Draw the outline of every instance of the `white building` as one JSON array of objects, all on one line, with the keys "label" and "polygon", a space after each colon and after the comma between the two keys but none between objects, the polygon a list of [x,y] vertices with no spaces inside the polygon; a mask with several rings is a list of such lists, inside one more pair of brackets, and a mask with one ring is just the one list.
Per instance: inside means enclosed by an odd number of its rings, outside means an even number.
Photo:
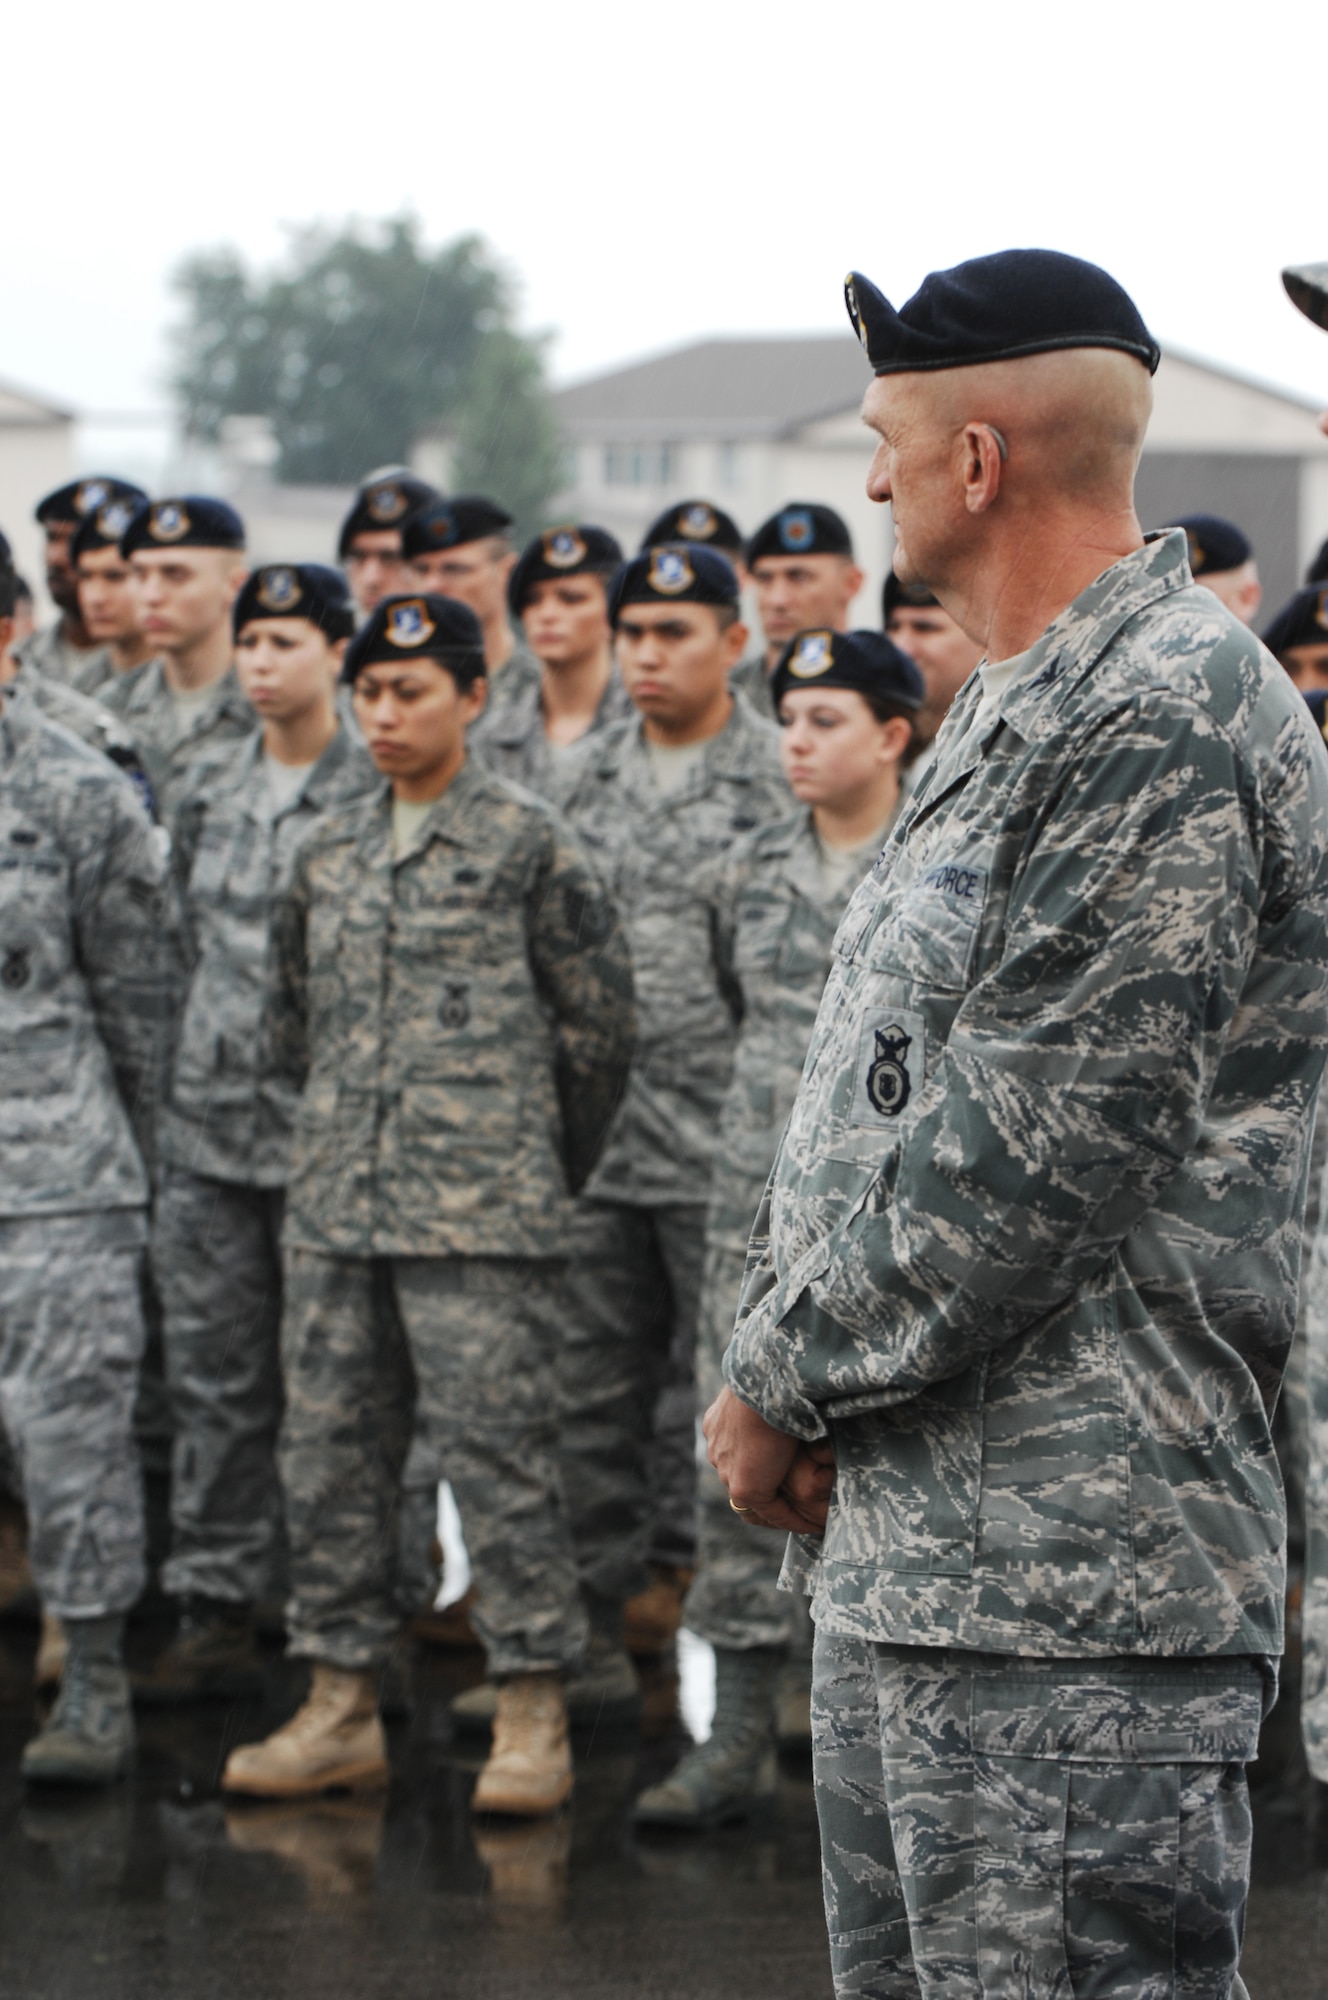
[{"label": "white building", "polygon": [[[705,340],[604,373],[556,392],[569,467],[566,488],[554,505],[559,517],[599,522],[634,549],[653,517],[670,501],[697,495],[722,505],[748,533],[787,500],[814,500],[835,506],[848,522],[868,580],[854,615],[864,623],[879,622],[879,591],[892,546],[889,511],[868,501],[863,490],[870,445],[858,413],[870,370],[856,339],[845,335],[732,337]],[[1146,528],[1195,510],[1224,515],[1240,524],[1256,543],[1269,611],[1289,596],[1328,529],[1328,441],[1317,431],[1314,404],[1187,355],[1166,353],[1155,381],[1155,409],[1137,493]]]}]

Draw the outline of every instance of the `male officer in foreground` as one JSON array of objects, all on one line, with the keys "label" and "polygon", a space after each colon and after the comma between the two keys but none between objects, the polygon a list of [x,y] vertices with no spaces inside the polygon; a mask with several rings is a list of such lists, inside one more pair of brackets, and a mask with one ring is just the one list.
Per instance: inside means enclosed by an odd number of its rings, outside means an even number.
[{"label": "male officer in foreground", "polygon": [[849,527],[832,507],[812,502],[791,502],[760,526],[747,545],[746,560],[755,591],[764,640],[764,654],[745,658],[731,677],[731,686],[750,700],[762,716],[774,717],[769,683],[785,647],[797,632],[819,627],[835,632],[848,630],[850,609],[865,579],[855,560]]},{"label": "male officer in foreground", "polygon": [[1054,252],[1016,250],[932,275],[901,313],[855,274],[848,304],[877,374],[863,409],[879,440],[867,491],[894,506],[899,574],[928,585],[985,649],[986,661],[947,722],[927,788],[848,907],[801,1088],[760,1215],[722,1393],[706,1417],[712,1459],[747,1518],[804,1532],[791,1564],[814,1587],[816,1775],[834,1975],[841,1995],[1087,1991],[1131,1995],[1245,1993],[1237,1973],[1251,1834],[1246,1779],[1282,1646],[1284,1509],[1268,1422],[1292,1333],[1309,1144],[1328,1022],[1328,776],[1304,706],[1243,625],[1191,580],[1180,533],[1143,543],[1131,496],[1159,352],[1128,296],[1100,269]]}]

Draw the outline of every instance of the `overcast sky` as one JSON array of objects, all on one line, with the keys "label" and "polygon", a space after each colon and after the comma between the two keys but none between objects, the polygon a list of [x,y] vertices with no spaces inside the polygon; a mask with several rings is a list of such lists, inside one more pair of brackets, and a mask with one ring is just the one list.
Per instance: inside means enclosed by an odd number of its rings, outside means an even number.
[{"label": "overcast sky", "polygon": [[1328,338],[1294,313],[1278,282],[1282,263],[1328,257],[1328,162],[1321,115],[1326,17],[1289,2],[1085,6],[1029,0],[830,0],[677,6],[416,0],[390,5],[231,0],[221,8],[64,2],[18,9],[6,21],[7,302],[0,331],[0,376],[98,413],[163,403],[171,269],[190,248],[228,241],[260,261],[280,256],[286,224],[415,209],[432,241],[479,229],[521,276],[524,324],[553,331],[552,366],[560,380],[707,332],[843,328],[842,274],[855,264],[900,304],[928,269],[1011,244],[1049,245],[1099,260],[1129,288],[1164,342],[1328,400]]}]

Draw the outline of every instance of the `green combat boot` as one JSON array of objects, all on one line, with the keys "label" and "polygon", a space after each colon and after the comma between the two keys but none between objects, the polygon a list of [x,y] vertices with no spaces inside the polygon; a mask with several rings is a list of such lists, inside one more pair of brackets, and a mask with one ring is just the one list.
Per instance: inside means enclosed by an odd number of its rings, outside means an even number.
[{"label": "green combat boot", "polygon": [[193,1597],[183,1600],[177,1632],[147,1672],[134,1674],[133,1699],[143,1706],[172,1706],[210,1699],[233,1699],[260,1693],[267,1677],[254,1640],[251,1605]]},{"label": "green combat boot", "polygon": [[59,1695],[44,1729],[24,1748],[21,1774],[27,1783],[107,1785],[125,1774],[133,1764],[135,1741],[128,1679],[122,1663],[123,1617],[65,1620],[68,1649]]},{"label": "green combat boot", "polygon": [[775,1712],[783,1655],[781,1649],[716,1650],[716,1705],[711,1738],[690,1750],[666,1779],[642,1792],[632,1814],[636,1825],[700,1830],[743,1819],[773,1800],[776,1791]]},{"label": "green combat boot", "polygon": [[[634,1725],[641,1719],[643,1693],[633,1661],[622,1641],[622,1606],[605,1600],[595,1600],[586,1605],[591,1632],[581,1668],[566,1682],[565,1695],[569,1723],[576,1728]],[[491,1729],[497,1705],[497,1687],[489,1680],[456,1696],[451,1705],[451,1715],[459,1734],[483,1734]]]}]

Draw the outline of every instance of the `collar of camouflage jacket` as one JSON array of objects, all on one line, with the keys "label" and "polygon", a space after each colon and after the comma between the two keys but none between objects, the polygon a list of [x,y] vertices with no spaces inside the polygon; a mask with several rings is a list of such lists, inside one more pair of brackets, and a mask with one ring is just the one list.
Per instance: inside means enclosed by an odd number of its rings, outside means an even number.
[{"label": "collar of camouflage jacket", "polygon": [[[398,858],[403,864],[418,859],[436,838],[462,849],[476,848],[484,841],[483,806],[493,795],[496,781],[469,755],[447,790],[435,800],[406,853]],[[372,797],[373,809],[366,814],[357,843],[366,861],[391,865],[395,858],[392,851],[392,788],[387,780]]]},{"label": "collar of camouflage jacket", "polygon": [[702,757],[681,786],[670,794],[657,794],[649,764],[641,717],[635,717],[606,732],[591,766],[603,777],[615,776],[621,769],[639,765],[638,793],[643,805],[650,800],[657,810],[675,810],[706,790],[716,777],[743,784],[752,782],[754,775],[752,748],[759,739],[776,737],[773,725],[762,720],[740,692],[734,694],[732,712],[722,731],[705,742]]}]

